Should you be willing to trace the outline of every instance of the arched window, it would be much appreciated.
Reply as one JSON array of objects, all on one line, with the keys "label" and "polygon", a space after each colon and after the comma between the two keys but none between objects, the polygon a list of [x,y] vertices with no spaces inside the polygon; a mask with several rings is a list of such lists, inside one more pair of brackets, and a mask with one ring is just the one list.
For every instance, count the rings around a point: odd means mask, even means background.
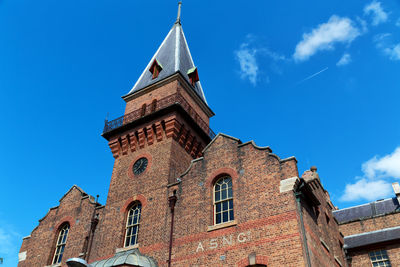
[{"label": "arched window", "polygon": [[217,181],[214,186],[214,218],[215,224],[225,223],[234,220],[233,201],[232,178],[228,176],[224,176]]},{"label": "arched window", "polygon": [[126,225],[125,246],[126,247],[137,244],[138,235],[139,227],[141,212],[141,203],[135,203],[129,210],[128,212]]},{"label": "arched window", "polygon": [[60,228],[57,240],[55,251],[53,259],[52,264],[57,264],[61,263],[63,255],[64,252],[70,226],[68,223],[66,223]]}]

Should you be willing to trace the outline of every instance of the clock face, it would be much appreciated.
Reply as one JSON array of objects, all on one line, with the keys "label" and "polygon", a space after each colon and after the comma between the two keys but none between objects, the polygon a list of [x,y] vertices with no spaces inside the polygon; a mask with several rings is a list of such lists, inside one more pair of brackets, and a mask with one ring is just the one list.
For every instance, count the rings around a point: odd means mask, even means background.
[{"label": "clock face", "polygon": [[147,158],[143,157],[142,157],[135,162],[133,166],[133,173],[136,175],[138,175],[144,172],[147,167],[148,163],[148,162]]}]

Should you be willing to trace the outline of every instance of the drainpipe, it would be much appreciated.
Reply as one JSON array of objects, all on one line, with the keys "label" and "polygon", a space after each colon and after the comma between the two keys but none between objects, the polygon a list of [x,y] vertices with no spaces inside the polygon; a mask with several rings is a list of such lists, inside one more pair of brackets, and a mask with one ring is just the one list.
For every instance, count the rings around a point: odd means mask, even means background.
[{"label": "drainpipe", "polygon": [[301,198],[302,194],[300,191],[296,191],[295,194],[298,212],[300,217],[301,231],[302,231],[303,241],[304,246],[306,255],[307,265],[309,267],[311,267],[311,263],[308,246],[305,229],[304,225],[303,214],[301,207]]},{"label": "drainpipe", "polygon": [[174,189],[174,194],[168,198],[169,202],[169,205],[171,213],[171,226],[170,233],[169,248],[168,267],[171,267],[172,248],[173,237],[174,219],[174,212],[175,206],[177,199],[176,195],[176,191]]},{"label": "drainpipe", "polygon": [[93,210],[91,221],[91,226],[89,231],[88,240],[89,244],[85,253],[85,259],[88,263],[89,260],[89,257],[91,250],[95,230],[99,221],[98,216],[96,216],[96,209],[98,202],[99,195],[97,195],[96,200],[95,206]]}]

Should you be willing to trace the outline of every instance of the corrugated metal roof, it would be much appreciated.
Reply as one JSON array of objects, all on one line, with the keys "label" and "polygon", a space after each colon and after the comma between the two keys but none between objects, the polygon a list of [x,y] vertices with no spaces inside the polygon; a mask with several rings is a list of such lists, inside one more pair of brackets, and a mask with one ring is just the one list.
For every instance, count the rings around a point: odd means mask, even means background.
[{"label": "corrugated metal roof", "polygon": [[[150,85],[170,76],[175,73],[180,72],[183,77],[189,82],[189,78],[187,74],[187,71],[195,67],[193,60],[191,56],[181,24],[176,22],[154,55],[133,87],[127,95],[134,93]],[[148,70],[155,59],[164,67],[157,78],[153,79],[151,72]],[[207,104],[200,82],[197,82],[193,88],[200,98]]]},{"label": "corrugated metal roof", "polygon": [[376,231],[368,232],[365,233],[348,236],[347,235],[344,239],[345,245],[344,243],[344,248],[347,249],[369,245],[384,242],[400,239],[400,226],[398,227],[388,228]]}]

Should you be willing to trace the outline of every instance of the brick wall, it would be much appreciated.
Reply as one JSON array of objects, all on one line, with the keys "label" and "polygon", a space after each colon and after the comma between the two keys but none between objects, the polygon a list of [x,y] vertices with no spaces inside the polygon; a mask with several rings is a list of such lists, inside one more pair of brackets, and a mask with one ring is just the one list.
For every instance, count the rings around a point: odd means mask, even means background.
[{"label": "brick wall", "polygon": [[62,259],[63,265],[68,258],[75,257],[85,252],[86,238],[89,232],[91,219],[95,205],[93,200],[80,189],[74,185],[69,192],[61,199],[59,207],[51,208],[44,218],[41,219],[39,225],[34,229],[29,237],[24,239],[21,247],[20,252],[26,252],[26,260],[20,261],[18,266],[23,267],[42,266],[51,265],[54,255],[56,240],[58,237],[59,230],[63,223],[70,223],[70,228],[65,249],[65,253]]},{"label": "brick wall", "polygon": [[[398,227],[400,224],[400,213],[398,212],[382,215],[366,218],[361,218],[357,220],[345,223],[340,224],[340,230],[343,234],[345,236],[380,230],[385,228]],[[399,242],[394,241],[388,244],[387,243],[371,245],[367,247],[358,248],[354,248],[348,251],[348,255],[351,259],[351,266],[354,267],[363,266],[367,266],[371,265],[370,257],[369,256],[369,252],[382,249],[387,251],[389,258],[391,262],[392,266],[400,266],[400,245],[395,243]]]},{"label": "brick wall", "polygon": [[394,214],[389,214],[377,216],[370,218],[360,219],[355,221],[344,223],[340,225],[340,230],[343,234],[345,236],[363,233],[364,232],[368,232],[382,229],[386,228],[395,227],[400,225],[400,213],[392,213]]}]

